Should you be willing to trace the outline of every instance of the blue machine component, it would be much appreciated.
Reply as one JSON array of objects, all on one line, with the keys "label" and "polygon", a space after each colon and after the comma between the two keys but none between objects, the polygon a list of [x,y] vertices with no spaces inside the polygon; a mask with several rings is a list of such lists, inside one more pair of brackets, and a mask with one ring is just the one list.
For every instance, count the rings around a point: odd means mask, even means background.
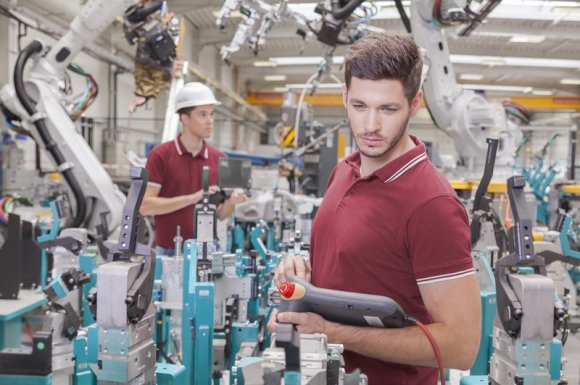
[{"label": "blue machine component", "polygon": [[493,351],[493,343],[492,339],[493,331],[493,323],[497,312],[496,299],[496,292],[481,291],[480,295],[482,314],[482,325],[480,347],[475,361],[470,371],[472,375],[488,375],[488,363]]},{"label": "blue machine component", "polygon": [[284,384],[287,385],[300,385],[301,383],[301,376],[300,372],[292,371],[285,371],[284,374]]},{"label": "blue machine component", "polygon": [[559,381],[561,378],[561,367],[562,349],[562,345],[561,340],[553,339],[550,346],[550,375],[552,381]]},{"label": "blue machine component", "polygon": [[259,341],[260,325],[257,321],[249,324],[243,323],[232,323],[231,334],[230,338],[231,340],[231,348],[230,352],[229,361],[232,365],[236,360],[236,356],[239,352],[240,348],[244,342],[255,342]]},{"label": "blue machine component", "polygon": [[279,156],[270,157],[266,156],[261,156],[249,154],[230,151],[225,151],[226,155],[231,158],[246,159],[251,159],[252,165],[265,166],[273,165],[277,164],[280,160]]},{"label": "blue machine component", "polygon": [[[50,201],[50,205],[52,216],[52,224],[50,230],[46,232],[43,224],[41,224],[41,234],[36,238],[39,243],[55,240],[57,238],[60,225],[60,216],[56,201]],[[44,248],[42,248],[41,253],[41,259],[40,286],[43,287],[46,285],[46,281],[48,274],[48,261],[47,250]]]},{"label": "blue machine component", "polygon": [[244,248],[245,240],[245,235],[242,227],[238,224],[237,223],[233,230],[233,235],[232,244],[230,250],[232,252],[235,250]]},{"label": "blue machine component", "polygon": [[462,377],[460,381],[460,385],[488,385],[489,383],[489,378],[487,375],[483,376],[479,375],[481,376],[466,376]]},{"label": "blue machine component", "polygon": [[267,249],[262,240],[262,237],[268,232],[268,228],[266,222],[261,220],[250,230],[250,241],[253,248],[258,251],[259,255],[263,258],[266,258],[267,253]]},{"label": "blue machine component", "polygon": [[84,254],[80,256],[79,263],[80,270],[84,272],[91,272],[91,281],[87,283],[82,286],[82,298],[81,305],[82,307],[81,312],[83,321],[82,326],[86,327],[90,325],[94,322],[94,317],[91,311],[87,298],[89,292],[96,284],[97,255],[93,253],[89,254]]},{"label": "blue machine component", "polygon": [[245,385],[243,373],[246,367],[253,366],[259,364],[264,360],[260,357],[243,357],[238,363],[236,367],[233,368],[232,373],[232,380],[238,385]]},{"label": "blue machine component", "polygon": [[532,186],[537,202],[536,212],[538,222],[548,225],[550,224],[550,213],[548,197],[550,186],[559,171],[555,167],[550,167],[545,173],[541,171],[541,176],[537,178],[537,182]]},{"label": "blue machine component", "polygon": [[563,254],[566,256],[572,257],[576,259],[580,260],[580,252],[573,250],[570,244],[569,235],[573,224],[573,220],[571,216],[565,215],[564,222],[559,236]]},{"label": "blue machine component", "polygon": [[15,375],[0,375],[0,384],[13,385],[52,385],[52,374],[45,376],[37,376]]},{"label": "blue machine component", "polygon": [[95,323],[87,327],[87,363],[97,363],[98,359],[98,327],[96,323]]},{"label": "blue machine component", "polygon": [[186,370],[184,366],[180,365],[162,364],[158,364],[156,369],[156,373],[157,385],[186,385]]},{"label": "blue machine component", "polygon": [[96,378],[90,368],[88,364],[88,354],[87,337],[76,337],[73,343],[73,350],[75,358],[75,373],[73,379],[73,385],[96,385]]},{"label": "blue machine component", "polygon": [[197,245],[192,239],[185,242],[186,257],[184,261],[184,283],[182,320],[183,362],[186,369],[186,384],[207,385],[211,383],[213,371],[213,336],[214,332],[213,323],[214,284],[210,282],[197,282]]},{"label": "blue machine component", "polygon": [[67,295],[68,291],[65,287],[61,279],[55,279],[47,286],[49,287],[54,291],[55,295],[59,298],[63,298]]}]

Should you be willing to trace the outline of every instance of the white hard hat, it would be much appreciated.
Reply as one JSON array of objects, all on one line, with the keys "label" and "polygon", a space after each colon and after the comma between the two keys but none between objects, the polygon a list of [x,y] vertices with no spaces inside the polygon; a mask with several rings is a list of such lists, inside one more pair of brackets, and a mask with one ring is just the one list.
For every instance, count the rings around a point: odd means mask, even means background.
[{"label": "white hard hat", "polygon": [[185,84],[183,88],[178,92],[175,98],[175,111],[177,112],[184,108],[206,105],[220,105],[221,103],[217,101],[211,89],[204,84],[199,82],[190,82]]}]

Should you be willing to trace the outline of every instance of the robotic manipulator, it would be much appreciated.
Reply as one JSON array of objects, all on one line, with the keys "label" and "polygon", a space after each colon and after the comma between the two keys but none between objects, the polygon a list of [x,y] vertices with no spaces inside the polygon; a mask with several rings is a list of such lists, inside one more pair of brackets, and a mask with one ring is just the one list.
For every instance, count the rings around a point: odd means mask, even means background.
[{"label": "robotic manipulator", "polygon": [[468,178],[479,178],[485,168],[486,138],[499,139],[495,173],[496,178],[505,179],[512,174],[514,150],[522,135],[520,130],[507,120],[505,111],[501,103],[489,102],[481,95],[473,91],[464,89],[456,82],[447,42],[443,28],[449,26],[462,26],[458,34],[463,37],[470,34],[495,7],[500,2],[492,0],[482,3],[477,11],[469,8],[473,6],[470,1],[456,0],[448,1],[415,0],[411,1],[411,20],[405,25],[416,41],[424,50],[424,59],[429,71],[423,73],[424,81],[422,88],[428,109],[435,124],[452,137]]},{"label": "robotic manipulator", "polygon": [[[428,109],[436,125],[452,137],[460,158],[460,165],[466,170],[462,174],[472,178],[479,178],[485,166],[486,138],[500,139],[495,176],[503,180],[512,174],[513,164],[513,153],[522,136],[518,127],[507,120],[502,103],[490,102],[476,92],[464,89],[456,82],[444,28],[460,26],[459,36],[468,36],[500,2],[495,0],[490,0],[478,3],[462,0],[435,1],[431,0],[411,0],[411,19],[406,14],[400,1],[395,1],[403,23],[406,29],[423,49],[425,66],[423,72],[423,91]],[[221,48],[221,56],[228,63],[232,55],[248,44],[256,56],[264,42],[266,35],[276,23],[286,21],[298,26],[298,33],[306,40],[314,37],[326,46],[319,68],[319,78],[330,71],[333,61],[333,53],[337,45],[349,45],[367,33],[383,30],[368,24],[376,12],[366,10],[362,0],[354,0],[349,2],[329,1],[318,4],[315,10],[321,16],[316,20],[309,20],[303,15],[290,9],[286,1],[272,5],[256,0],[226,0],[216,20],[217,27],[225,29],[226,21],[233,10],[238,10],[247,17],[238,27],[230,44]],[[357,10],[363,10],[366,14],[361,17]]]},{"label": "robotic manipulator", "polygon": [[[150,6],[130,8],[140,2],[136,0],[89,0],[83,7],[79,15],[72,21],[66,34],[51,47],[39,40],[34,40],[19,53],[14,70],[13,83],[5,86],[0,93],[0,103],[5,111],[20,118],[24,127],[29,130],[37,143],[49,153],[57,169],[64,177],[73,200],[73,216],[67,227],[85,227],[93,230],[101,223],[103,215],[107,216],[106,235],[113,233],[119,227],[125,197],[119,190],[82,136],[77,132],[65,105],[67,98],[61,86],[67,67],[81,50],[96,39],[115,19],[128,11],[125,31],[129,40],[144,38],[145,51],[153,62],[162,63],[174,57],[175,47],[166,30],[160,30],[150,23],[146,23],[148,13],[155,7],[159,7],[159,0]],[[30,61],[32,65],[25,78],[25,68]]]},{"label": "robotic manipulator", "polygon": [[[221,48],[221,58],[229,64],[232,55],[241,49],[244,45],[248,45],[254,55],[258,55],[261,48],[265,43],[266,35],[276,24],[284,21],[298,27],[297,34],[307,41],[315,39],[326,46],[319,68],[319,78],[323,74],[329,72],[332,64],[332,54],[338,45],[349,45],[362,36],[373,31],[380,31],[381,29],[362,24],[374,11],[370,8],[362,5],[363,0],[344,1],[340,0],[327,1],[316,5],[315,12],[321,16],[316,20],[310,20],[300,13],[290,10],[287,0],[272,5],[259,0],[226,0],[216,20],[218,28],[225,29],[227,20],[233,11],[238,10],[247,17],[239,24],[230,44]],[[362,9],[366,15],[362,16],[354,13],[358,9]]]}]

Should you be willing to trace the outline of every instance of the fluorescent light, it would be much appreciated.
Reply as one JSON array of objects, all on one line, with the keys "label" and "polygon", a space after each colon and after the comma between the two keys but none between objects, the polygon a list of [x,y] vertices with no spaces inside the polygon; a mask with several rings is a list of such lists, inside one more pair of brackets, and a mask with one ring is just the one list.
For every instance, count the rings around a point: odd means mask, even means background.
[{"label": "fluorescent light", "polygon": [[530,0],[503,0],[501,4],[508,5],[527,6],[531,6],[535,7],[539,6],[546,7],[552,7],[556,6],[561,7],[576,7],[580,6],[580,2],[568,1]]},{"label": "fluorescent light", "polygon": [[461,84],[462,87],[466,89],[479,90],[485,91],[514,92],[525,93],[529,93],[531,87],[510,86],[496,85],[491,85],[469,84]]},{"label": "fluorescent light", "polygon": [[484,56],[468,55],[452,55],[449,56],[452,63],[457,64],[501,65],[522,67],[555,68],[561,68],[576,69],[580,68],[580,60],[559,59],[541,58],[513,57]]},{"label": "fluorescent light", "polygon": [[463,80],[481,80],[484,78],[483,74],[475,74],[463,73],[465,74],[460,74],[460,79]]},{"label": "fluorescent light", "polygon": [[535,90],[531,92],[533,95],[542,96],[550,96],[554,94],[554,92],[549,90]]},{"label": "fluorescent light", "polygon": [[543,42],[546,38],[545,36],[537,35],[516,35],[512,37],[511,36],[510,42],[513,43],[539,43]]},{"label": "fluorescent light", "polygon": [[287,87],[274,87],[273,90],[275,92],[279,92],[283,93],[288,91]]},{"label": "fluorescent light", "polygon": [[[232,18],[240,18],[243,16],[241,12],[237,10],[234,10],[230,12],[229,17]],[[220,13],[220,10],[216,10],[212,12],[212,14],[215,18],[219,17]]]},{"label": "fluorescent light", "polygon": [[[296,57],[276,57],[270,58],[270,60],[280,66],[287,65],[318,65],[323,61],[323,57],[307,57],[300,56]],[[333,64],[342,64],[344,61],[344,56],[333,56]]]},{"label": "fluorescent light", "polygon": [[560,81],[561,84],[570,85],[580,85],[580,79],[576,78],[565,78]]},{"label": "fluorescent light", "polygon": [[[580,13],[576,13],[576,8],[580,7],[580,2],[564,1],[545,1],[523,0],[503,0],[487,17],[487,19],[526,20],[557,21],[565,16],[567,21],[580,21]],[[373,17],[373,20],[385,19],[392,20],[400,19],[400,15],[392,5],[392,2],[380,1],[374,3],[380,10],[378,14]],[[406,9],[409,5],[409,2],[403,0],[403,5]],[[315,15],[311,17],[318,19],[320,15]]]},{"label": "fluorescent light", "polygon": [[[317,89],[342,89],[342,83],[321,83],[317,85]],[[287,84],[286,87],[288,89],[294,89],[301,90],[305,88],[309,89],[313,88],[313,84]]]},{"label": "fluorescent light", "polygon": [[265,81],[269,81],[273,82],[278,81],[284,81],[287,79],[286,75],[266,75],[264,78]]},{"label": "fluorescent light", "polygon": [[492,67],[499,66],[504,66],[506,63],[506,61],[502,59],[495,59],[491,58],[487,59],[482,58],[481,60],[480,58],[480,64]]},{"label": "fluorescent light", "polygon": [[270,61],[256,61],[252,64],[256,67],[275,67],[278,65],[274,62]]},{"label": "fluorescent light", "polygon": [[[465,64],[480,65],[501,66],[499,65],[522,67],[555,68],[576,69],[580,69],[580,60],[541,58],[515,57],[484,56],[478,55],[461,55],[451,54],[450,61],[454,64]],[[275,63],[280,66],[291,65],[319,65],[324,58],[315,56],[305,57],[299,56],[297,57],[276,57],[270,58],[270,61]],[[333,64],[344,64],[344,56],[333,56]]]}]

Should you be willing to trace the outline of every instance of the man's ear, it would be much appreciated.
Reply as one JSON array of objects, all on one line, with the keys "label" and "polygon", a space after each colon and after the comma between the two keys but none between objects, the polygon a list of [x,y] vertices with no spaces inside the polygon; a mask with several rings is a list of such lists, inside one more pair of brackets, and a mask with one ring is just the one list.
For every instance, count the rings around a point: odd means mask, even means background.
[{"label": "man's ear", "polygon": [[342,87],[342,92],[343,102],[345,109],[347,106],[348,94],[348,90],[345,82],[344,84],[343,82]]},{"label": "man's ear", "polygon": [[187,119],[189,119],[189,116],[186,114],[179,114],[179,121],[184,125],[188,124],[187,123]]},{"label": "man's ear", "polygon": [[419,90],[413,99],[412,98],[410,109],[410,116],[414,117],[418,112],[421,106],[421,103],[423,98],[423,94],[422,90]]}]

